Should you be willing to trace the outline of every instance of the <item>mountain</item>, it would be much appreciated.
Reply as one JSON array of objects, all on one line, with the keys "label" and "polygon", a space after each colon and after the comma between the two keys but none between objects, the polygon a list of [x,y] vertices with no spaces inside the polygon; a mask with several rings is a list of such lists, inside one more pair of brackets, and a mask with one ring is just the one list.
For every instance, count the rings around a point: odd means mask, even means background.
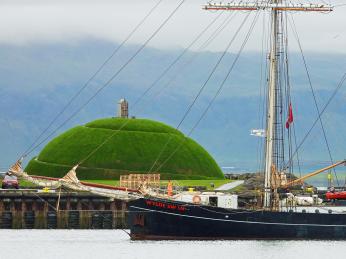
[{"label": "mountain", "polygon": [[[0,93],[1,97],[0,134],[1,143],[0,154],[0,167],[5,168],[19,157],[70,99],[112,52],[116,46],[108,42],[91,40],[68,45],[30,45],[20,46],[0,45]],[[197,54],[190,50],[177,65],[133,108],[134,103],[169,64],[181,53],[182,49],[166,50],[145,48],[134,61],[75,117],[39,146],[28,158],[37,154],[52,137],[72,127],[99,118],[115,116],[117,101],[124,97],[130,102],[130,114],[140,118],[147,118],[161,121],[174,127],[178,125],[184,113],[206,79],[221,53],[201,52],[188,67],[183,65]],[[221,166],[232,166],[254,170],[258,167],[260,144],[263,139],[250,136],[250,129],[262,128],[261,113],[263,106],[265,76],[261,78],[261,71],[265,71],[262,54],[245,52],[241,57],[220,95],[191,136],[211,153]],[[293,109],[298,143],[301,139],[316,118],[317,114],[301,58],[298,53],[291,53],[290,58],[290,67]],[[334,90],[346,68],[345,56],[325,53],[306,53],[309,69],[319,106],[322,107]],[[345,85],[323,115],[324,126],[334,159],[343,159],[346,153],[346,140],[342,133],[346,129],[345,114]],[[92,82],[72,104],[54,125],[53,130],[67,118],[116,72],[119,67],[134,53],[139,46],[129,45],[121,49],[105,69]],[[236,55],[229,52],[180,128],[186,135],[208,104]],[[329,157],[324,141],[320,125],[317,126],[305,143],[299,155],[303,162],[328,161]],[[173,83],[166,85],[173,78]]]}]

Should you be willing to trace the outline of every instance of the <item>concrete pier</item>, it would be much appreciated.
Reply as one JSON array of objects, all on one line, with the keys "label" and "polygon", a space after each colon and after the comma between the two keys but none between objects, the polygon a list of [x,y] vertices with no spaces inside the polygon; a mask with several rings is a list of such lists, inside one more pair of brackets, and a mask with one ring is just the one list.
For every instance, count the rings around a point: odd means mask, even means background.
[{"label": "concrete pier", "polygon": [[58,192],[42,192],[42,190],[30,189],[25,190],[0,190],[0,228],[5,229],[100,229],[113,229],[126,228],[127,208],[127,202],[120,200],[114,200],[82,192],[69,192],[63,191],[59,194]]}]

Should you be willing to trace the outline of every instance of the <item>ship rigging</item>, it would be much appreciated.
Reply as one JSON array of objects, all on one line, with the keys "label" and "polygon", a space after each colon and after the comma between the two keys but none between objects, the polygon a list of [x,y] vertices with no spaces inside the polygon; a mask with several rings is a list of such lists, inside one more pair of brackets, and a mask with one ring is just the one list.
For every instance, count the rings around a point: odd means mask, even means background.
[{"label": "ship rigging", "polygon": [[[325,4],[295,4],[280,0],[274,0],[269,2],[237,3],[234,2],[226,4],[215,4],[210,3],[204,6],[204,10],[214,10],[219,11],[223,10],[230,11],[267,11],[271,12],[270,52],[268,56],[269,69],[267,98],[266,127],[265,162],[265,168],[264,199],[263,206],[268,209],[272,209],[278,206],[278,199],[277,188],[286,184],[286,178],[285,171],[288,169],[285,167],[284,126],[285,122],[289,135],[289,139],[291,139],[290,125],[293,121],[292,104],[290,98],[290,87],[287,48],[287,19],[286,12],[329,12],[333,11],[333,7]],[[288,117],[286,123],[283,118],[284,90],[286,95],[286,105]],[[289,160],[291,161],[291,153],[289,151]],[[291,142],[289,143],[289,150],[291,151]]]},{"label": "ship rigging", "polygon": [[[291,144],[292,134],[291,129],[294,125],[293,104],[290,95],[290,86],[287,50],[287,30],[288,12],[318,12],[327,13],[333,11],[333,7],[326,4],[294,4],[290,2],[281,0],[274,0],[266,2],[215,4],[210,3],[202,7],[204,10],[219,11],[243,11],[247,12],[238,29],[188,107],[178,124],[177,129],[181,126],[193,107],[246,22],[251,12],[257,12],[236,56],[214,96],[188,134],[192,133],[208,111],[214,100],[220,93],[240,56],[257,20],[259,12],[267,11],[271,15],[268,66],[267,106],[265,119],[266,123],[265,131],[264,188],[263,208],[254,210],[240,210],[226,206],[211,206],[210,197],[206,194],[189,202],[162,195],[157,195],[150,191],[142,191],[140,196],[136,191],[129,193],[113,188],[105,192],[105,186],[91,186],[80,182],[76,176],[76,169],[95,153],[127,124],[113,133],[76,165],[72,169],[63,179],[44,179],[26,174],[22,169],[19,161],[9,170],[14,174],[39,185],[60,187],[64,186],[71,189],[93,192],[107,197],[131,199],[129,223],[132,239],[223,239],[246,238],[283,238],[292,239],[296,238],[317,239],[346,239],[346,233],[345,214],[340,213],[332,215],[307,214],[278,211],[279,201],[278,188],[292,185],[307,178],[345,163],[345,160],[333,164],[321,117],[324,110],[318,108],[309,75],[309,81],[318,115],[317,122],[320,122],[328,149],[332,165],[317,171],[298,181],[288,181],[286,174],[291,169],[293,156],[298,150],[293,151]],[[131,62],[170,19],[186,0],[182,0],[151,36],[137,50],[85,104],[67,119],[71,118],[76,114],[116,78],[127,65]],[[165,162],[171,158],[174,152],[161,162],[164,151],[170,140],[165,143],[148,172],[159,170]],[[31,145],[22,157],[24,157],[42,143],[42,141]],[[186,50],[160,75],[159,80],[184,54]],[[154,81],[140,97],[141,98],[159,81]],[[202,198],[209,199],[209,204],[201,204]],[[219,195],[218,199],[226,201],[229,197]],[[288,142],[284,140],[287,128]],[[288,164],[285,154],[288,150]],[[195,44],[195,40],[188,46]],[[304,57],[305,68],[307,69]]]}]

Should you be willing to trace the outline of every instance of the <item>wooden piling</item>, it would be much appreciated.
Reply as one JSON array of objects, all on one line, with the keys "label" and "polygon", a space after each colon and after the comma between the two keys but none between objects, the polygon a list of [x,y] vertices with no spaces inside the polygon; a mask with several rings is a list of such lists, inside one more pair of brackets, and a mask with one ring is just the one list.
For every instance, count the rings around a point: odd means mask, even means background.
[{"label": "wooden piling", "polygon": [[[127,202],[120,200],[114,200],[86,193],[66,192],[38,193],[38,190],[0,190],[0,228],[11,228],[16,229],[27,228],[44,229],[51,228],[64,229],[76,227],[82,229],[100,228],[113,229],[126,227],[127,207]],[[59,207],[56,206],[59,201]],[[59,208],[58,212],[55,208]]]}]

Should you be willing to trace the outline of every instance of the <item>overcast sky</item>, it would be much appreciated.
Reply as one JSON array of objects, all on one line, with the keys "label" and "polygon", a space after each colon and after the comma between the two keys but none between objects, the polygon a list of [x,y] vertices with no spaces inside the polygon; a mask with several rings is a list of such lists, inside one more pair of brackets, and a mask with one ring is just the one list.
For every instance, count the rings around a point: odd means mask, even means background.
[{"label": "overcast sky", "polygon": [[[86,40],[90,38],[117,42],[121,41],[158,0],[33,0],[0,0],[0,44],[29,44],[64,43],[77,44],[82,40]],[[303,46],[304,50],[328,52],[346,52],[346,6],[337,8],[332,14],[306,13],[297,13],[293,14]],[[212,12],[208,12],[201,9],[201,5],[205,3],[205,0],[186,0],[186,2],[177,13],[156,37],[148,45],[158,48],[166,48],[185,47],[217,14]],[[177,4],[180,0],[164,0],[150,18],[131,39],[129,43],[142,43],[154,30]],[[225,45],[230,39],[241,20],[247,14],[241,13],[231,22],[229,27],[218,37],[216,42],[209,46],[207,50],[216,51],[224,49]],[[263,14],[259,19],[251,39],[247,46],[247,50],[261,50],[261,39],[263,19]],[[291,35],[291,49],[297,49],[295,41]],[[223,13],[218,22],[222,21],[229,14]],[[333,4],[338,4],[342,0],[330,0]],[[210,28],[209,35],[214,29]],[[232,51],[237,51],[235,46]],[[313,0],[308,2],[318,2]]]}]

